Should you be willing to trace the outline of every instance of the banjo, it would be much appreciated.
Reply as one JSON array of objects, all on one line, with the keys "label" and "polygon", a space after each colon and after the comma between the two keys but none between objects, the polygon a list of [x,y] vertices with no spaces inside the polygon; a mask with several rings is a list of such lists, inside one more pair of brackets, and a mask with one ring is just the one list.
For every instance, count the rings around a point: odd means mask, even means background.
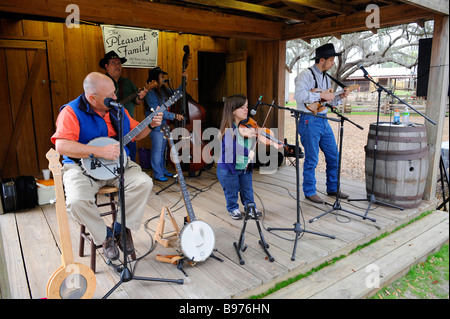
[{"label": "banjo", "polygon": [[[82,166],[86,173],[92,177],[99,180],[108,180],[117,177],[116,174],[119,168],[119,160],[110,160],[103,158],[96,158],[92,155],[87,158],[82,158],[81,161]],[[170,106],[182,97],[182,92],[176,91],[166,102],[155,111],[148,116],[123,138],[123,146],[127,145],[135,137],[146,127],[152,122],[154,116],[161,112],[163,112]],[[94,146],[104,146],[110,144],[117,143],[118,141],[109,137],[99,137],[91,140],[87,145]],[[126,151],[123,149],[124,166],[126,165],[127,161]]]},{"label": "banjo", "polygon": [[212,254],[215,244],[215,236],[211,227],[205,222],[196,219],[190,199],[180,164],[177,151],[175,147],[170,129],[167,124],[162,124],[161,128],[170,145],[172,159],[175,164],[178,176],[178,178],[188,215],[187,218],[188,223],[184,225],[179,234],[179,244],[182,252],[185,257],[194,262],[204,261]]},{"label": "banjo", "polygon": [[60,154],[53,149],[51,149],[47,152],[46,156],[49,161],[49,168],[52,172],[55,180],[56,201],[55,205],[61,245],[62,257],[62,266],[57,269],[49,279],[47,285],[46,290],[47,298],[52,299],[92,299],[96,288],[96,278],[92,269],[83,264],[74,262],[69,228],[62,181],[61,169],[61,165],[59,161]]}]

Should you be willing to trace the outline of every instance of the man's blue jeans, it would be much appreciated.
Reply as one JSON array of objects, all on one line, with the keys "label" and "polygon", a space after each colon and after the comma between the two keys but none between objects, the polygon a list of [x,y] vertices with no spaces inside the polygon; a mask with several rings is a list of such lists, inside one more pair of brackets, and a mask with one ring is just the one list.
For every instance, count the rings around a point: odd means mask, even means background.
[{"label": "man's blue jeans", "polygon": [[218,179],[224,191],[227,207],[228,212],[232,212],[236,209],[239,209],[238,198],[238,194],[240,194],[242,204],[244,205],[245,210],[248,203],[254,203],[254,197],[252,183],[252,172],[241,170],[237,171],[237,174],[233,175],[232,173],[227,170],[223,168],[218,166],[216,171]]},{"label": "man's blue jeans", "polygon": [[319,149],[324,153],[326,164],[326,184],[328,193],[337,191],[338,187],[338,150],[334,134],[327,119],[301,114],[299,121],[299,132],[305,155],[303,169],[303,188],[304,196],[310,197],[316,194],[316,187],[315,170],[317,166],[319,157]]}]

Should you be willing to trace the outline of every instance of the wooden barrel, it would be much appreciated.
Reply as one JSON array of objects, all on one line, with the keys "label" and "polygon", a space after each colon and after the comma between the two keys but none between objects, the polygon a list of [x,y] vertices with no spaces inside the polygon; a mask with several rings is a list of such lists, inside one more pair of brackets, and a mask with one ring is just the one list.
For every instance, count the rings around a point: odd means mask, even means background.
[{"label": "wooden barrel", "polygon": [[370,125],[367,144],[365,148],[366,155],[365,162],[366,190],[368,194],[373,194],[378,201],[389,203],[398,206],[406,208],[413,208],[419,206],[422,200],[428,171],[428,153],[426,127],[421,124],[413,124],[412,126],[394,125],[388,122],[380,122],[378,130],[376,166],[374,190],[372,188],[374,157],[374,152],[376,137],[376,122]]}]

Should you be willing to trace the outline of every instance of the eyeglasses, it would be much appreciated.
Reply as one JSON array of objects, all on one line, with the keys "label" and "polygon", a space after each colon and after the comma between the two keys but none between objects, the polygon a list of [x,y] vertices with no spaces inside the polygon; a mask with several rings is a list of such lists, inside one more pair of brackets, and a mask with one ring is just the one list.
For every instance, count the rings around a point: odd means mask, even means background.
[{"label": "eyeglasses", "polygon": [[112,94],[106,95],[94,93],[92,95],[105,97],[107,98],[111,98],[115,99],[117,98],[118,90],[115,90]]},{"label": "eyeglasses", "polygon": [[108,64],[108,65],[117,66],[121,66],[122,64],[120,60],[116,61],[110,60]]}]

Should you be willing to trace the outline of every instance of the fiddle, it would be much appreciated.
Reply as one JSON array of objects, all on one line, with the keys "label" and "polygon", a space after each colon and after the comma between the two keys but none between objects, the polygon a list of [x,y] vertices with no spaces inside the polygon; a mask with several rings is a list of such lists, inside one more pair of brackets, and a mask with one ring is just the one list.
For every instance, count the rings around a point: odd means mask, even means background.
[{"label": "fiddle", "polygon": [[238,128],[246,128],[253,129],[255,130],[257,135],[258,135],[258,140],[262,143],[266,145],[272,145],[276,148],[278,149],[282,147],[288,148],[285,144],[274,137],[274,134],[270,129],[266,128],[261,128],[253,118],[248,117],[240,122]]}]

